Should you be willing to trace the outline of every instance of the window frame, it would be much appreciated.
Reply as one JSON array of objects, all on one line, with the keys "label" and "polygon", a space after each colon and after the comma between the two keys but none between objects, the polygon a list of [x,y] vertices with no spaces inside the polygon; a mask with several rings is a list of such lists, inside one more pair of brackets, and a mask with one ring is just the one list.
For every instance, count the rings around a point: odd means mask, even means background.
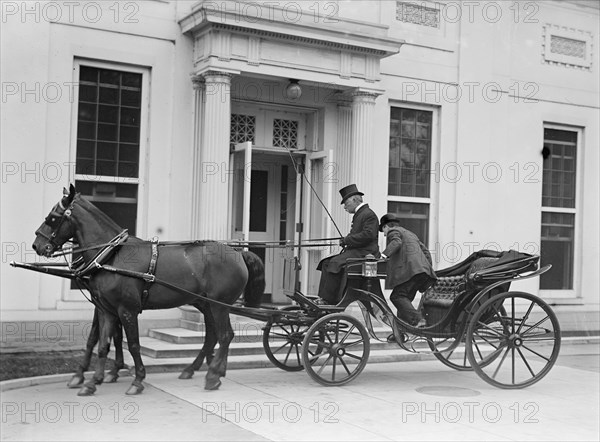
[{"label": "window frame", "polygon": [[[77,85],[73,90],[71,106],[71,124],[69,154],[70,165],[69,170],[69,182],[83,181],[125,184],[134,184],[138,186],[137,193],[136,236],[145,237],[147,229],[147,200],[146,195],[148,136],[150,88],[150,69],[141,66],[131,65],[107,61],[102,61],[76,57],[73,61],[73,84]],[[102,69],[106,69],[142,74],[140,114],[139,159],[138,178],[81,174],[76,173],[77,153],[77,142],[80,66]],[[66,284],[67,289],[63,295],[63,301],[81,301],[81,295],[79,289],[71,289],[70,284]]]},{"label": "window frame", "polygon": [[430,175],[430,180],[429,187],[430,193],[429,197],[415,197],[391,195],[387,192],[386,203],[386,211],[390,202],[421,204],[429,204],[428,240],[425,244],[430,250],[434,250],[438,240],[438,230],[434,228],[437,224],[438,218],[438,196],[439,194],[438,183],[435,178],[436,163],[438,165],[440,156],[439,151],[439,107],[391,100],[388,104],[388,121],[387,128],[388,132],[387,137],[388,141],[387,146],[386,188],[389,187],[389,151],[390,147],[389,143],[391,119],[391,112],[392,108],[400,108],[432,112],[431,130]]},{"label": "window frame", "polygon": [[[543,147],[545,140],[545,133],[546,129],[574,132],[577,133],[575,174],[575,208],[543,206],[540,189],[540,216],[539,221],[540,243],[540,254],[542,241],[541,234],[541,222],[543,213],[564,213],[573,214],[575,218],[573,229],[573,264],[572,275],[573,283],[571,289],[541,289],[541,278],[538,284],[540,296],[546,299],[558,300],[562,299],[566,302],[582,302],[582,294],[580,289],[581,273],[582,233],[581,223],[582,223],[581,214],[583,190],[583,177],[584,151],[583,147],[584,133],[584,128],[570,125],[544,122],[542,130],[542,140],[541,144]],[[543,185],[543,177],[540,184]],[[542,173],[544,167],[542,162]]]}]

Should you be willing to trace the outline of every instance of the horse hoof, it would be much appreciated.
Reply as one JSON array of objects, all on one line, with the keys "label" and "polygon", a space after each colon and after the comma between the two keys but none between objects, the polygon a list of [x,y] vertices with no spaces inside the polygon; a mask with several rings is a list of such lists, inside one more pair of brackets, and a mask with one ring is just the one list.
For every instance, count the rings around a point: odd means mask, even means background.
[{"label": "horse hoof", "polygon": [[191,371],[183,370],[179,376],[179,379],[185,379],[183,380],[190,379],[193,377],[194,373],[195,372]]},{"label": "horse hoof", "polygon": [[109,373],[105,376],[104,381],[106,383],[113,383],[117,382],[119,375],[117,374]]},{"label": "horse hoof", "polygon": [[79,396],[90,396],[94,394],[96,390],[96,389],[95,385],[91,384],[86,384],[81,388],[77,394]]},{"label": "horse hoof", "polygon": [[141,384],[132,384],[128,390],[127,389],[126,395],[136,395],[142,393],[143,389],[144,391],[144,386]]},{"label": "horse hoof", "polygon": [[215,381],[217,382],[207,380],[205,386],[205,390],[218,390],[222,383],[220,380]]},{"label": "horse hoof", "polygon": [[67,386],[69,389],[79,388],[83,385],[84,381],[84,377],[79,375],[74,375],[68,383]]}]

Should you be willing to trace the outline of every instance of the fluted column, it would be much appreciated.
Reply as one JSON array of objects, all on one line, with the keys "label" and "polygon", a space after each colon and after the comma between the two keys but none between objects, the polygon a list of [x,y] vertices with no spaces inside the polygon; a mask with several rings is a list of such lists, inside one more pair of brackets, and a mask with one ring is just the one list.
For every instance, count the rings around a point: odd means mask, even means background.
[{"label": "fluted column", "polygon": [[352,105],[351,156],[349,183],[356,183],[358,189],[365,193],[366,200],[372,197],[374,192],[373,177],[379,175],[373,171],[373,120],[375,101],[377,95],[371,92],[355,91],[352,95]]},{"label": "fluted column", "polygon": [[337,142],[335,154],[336,172],[336,189],[334,189],[334,205],[332,214],[342,234],[346,234],[350,229],[351,219],[340,204],[339,195],[337,191],[346,185],[351,184],[350,179],[352,124],[352,114],[351,101],[345,97],[339,97],[337,109],[338,113],[337,118]]},{"label": "fluted column", "polygon": [[200,76],[192,77],[194,100],[193,145],[192,160],[192,178],[191,201],[191,239],[197,239],[201,238],[200,234],[201,216],[201,178],[202,156],[201,136],[202,132],[202,121],[204,113],[204,96],[205,87],[204,78]]},{"label": "fluted column", "polygon": [[231,74],[217,71],[208,71],[202,75],[204,79],[203,106],[201,118],[201,161],[198,172],[198,205],[199,203],[197,230],[199,239],[226,240],[229,236],[227,223],[229,206],[228,197],[230,122],[231,105],[230,96]]}]

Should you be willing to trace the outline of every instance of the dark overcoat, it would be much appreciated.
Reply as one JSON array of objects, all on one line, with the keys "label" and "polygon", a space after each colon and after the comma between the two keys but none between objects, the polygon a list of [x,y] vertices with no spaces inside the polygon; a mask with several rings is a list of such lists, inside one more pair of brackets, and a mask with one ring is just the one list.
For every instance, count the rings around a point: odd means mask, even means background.
[{"label": "dark overcoat", "polygon": [[318,265],[317,270],[325,270],[331,273],[339,273],[345,264],[348,258],[359,258],[364,257],[368,254],[372,254],[376,257],[380,257],[378,243],[379,221],[377,216],[374,211],[369,208],[368,204],[364,204],[355,213],[353,217],[350,233],[342,239],[346,248],[340,254],[325,258]]},{"label": "dark overcoat", "polygon": [[414,233],[404,228],[397,226],[392,226],[388,231],[387,235],[386,248],[382,253],[390,259],[387,263],[387,274],[385,284],[385,289],[392,289],[398,285],[407,282],[416,275],[425,274],[419,279],[423,279],[423,283],[418,289],[422,292],[437,279],[432,266],[432,260],[430,252]]}]

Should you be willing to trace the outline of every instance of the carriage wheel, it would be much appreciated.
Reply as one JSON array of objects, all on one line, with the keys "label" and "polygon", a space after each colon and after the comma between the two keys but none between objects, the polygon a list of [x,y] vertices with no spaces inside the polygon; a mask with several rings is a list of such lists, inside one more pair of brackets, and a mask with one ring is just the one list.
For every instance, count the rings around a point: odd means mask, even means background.
[{"label": "carriage wheel", "polygon": [[453,350],[445,350],[448,348],[455,342],[455,337],[450,337],[448,338],[428,338],[427,342],[435,357],[445,365],[459,371],[472,371],[473,369],[470,364],[467,357],[464,341],[461,341]]},{"label": "carriage wheel", "polygon": [[324,316],[316,321],[307,332],[302,348],[302,357],[305,369],[312,379],[325,386],[338,386],[348,383],[362,372],[367,363],[370,351],[370,339],[366,328],[359,320],[347,314],[341,313],[335,313]]},{"label": "carriage wheel", "polygon": [[[269,321],[264,328],[263,337],[263,346],[267,357],[277,367],[289,372],[299,371],[303,370],[301,353],[301,349],[304,338],[309,326],[287,322],[286,323]],[[301,311],[302,308],[295,306],[289,306],[282,309],[288,311]],[[315,344],[313,351],[319,351]],[[325,337],[321,336],[321,342]]]},{"label": "carriage wheel", "polygon": [[[439,338],[428,338],[427,342],[435,357],[445,365],[459,371],[473,371],[473,368],[468,358],[465,343],[465,336],[463,335],[459,344],[451,350],[447,350],[453,345],[456,339],[455,337]],[[480,364],[484,366],[492,362],[492,360],[485,360],[486,353],[478,350],[474,354]],[[493,316],[493,309],[486,314],[482,316],[481,320],[487,321],[486,317]],[[504,307],[500,306],[500,314],[506,314]]]},{"label": "carriage wheel", "polygon": [[[467,331],[467,355],[472,366],[479,376],[487,382],[499,388],[511,389],[522,388],[536,383],[546,375],[557,360],[560,348],[560,328],[556,316],[547,303],[533,295],[521,292],[508,292],[493,296],[478,309],[473,316]],[[478,355],[488,351],[483,358]]]}]

